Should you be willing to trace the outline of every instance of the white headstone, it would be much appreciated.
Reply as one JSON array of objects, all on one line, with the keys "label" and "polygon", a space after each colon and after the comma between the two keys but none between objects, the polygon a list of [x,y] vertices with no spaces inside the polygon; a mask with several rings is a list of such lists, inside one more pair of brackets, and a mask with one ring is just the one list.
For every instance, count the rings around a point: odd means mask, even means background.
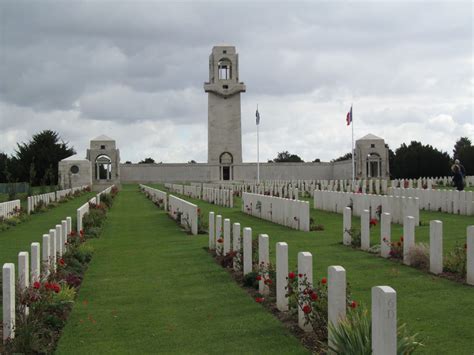
[{"label": "white headstone", "polygon": [[223,244],[222,246],[223,242],[219,243],[219,239],[223,238],[222,237],[222,216],[217,214],[215,223],[216,231],[215,229],[216,247],[216,251],[217,255],[221,255],[222,254]]},{"label": "white headstone", "polygon": [[12,263],[4,263],[2,272],[3,308],[3,341],[5,344],[6,341],[15,337],[15,265]]},{"label": "white headstone", "polygon": [[439,274],[443,272],[443,234],[442,229],[443,225],[441,221],[437,220],[431,220],[430,223],[430,272],[434,274]]},{"label": "white headstone", "polygon": [[381,217],[381,256],[385,258],[388,258],[390,254],[391,246],[390,248],[391,236],[391,217],[390,213],[384,212]]},{"label": "white headstone", "polygon": [[50,237],[50,262],[53,269],[54,270],[56,270],[56,259],[57,255],[56,234],[56,230],[54,229],[50,229],[49,233]]},{"label": "white headstone", "polygon": [[224,222],[224,246],[223,251],[224,255],[226,255],[230,252],[231,248],[231,223],[230,219],[225,219]]},{"label": "white headstone", "polygon": [[43,235],[42,246],[42,258],[43,264],[45,268],[44,273],[45,277],[49,275],[49,271],[51,267],[51,263],[50,252],[51,251],[50,244],[50,236],[49,234],[45,234]]},{"label": "white headstone", "polygon": [[[346,273],[345,269],[341,266],[328,266],[328,323],[332,323],[333,325],[337,325],[340,321],[346,317]],[[329,332],[329,343],[331,346],[331,335]]]},{"label": "white headstone", "polygon": [[252,272],[252,229],[248,227],[246,227],[243,231],[243,274],[245,275],[251,272]]},{"label": "white headstone", "polygon": [[30,271],[29,266],[29,253],[27,252],[20,252],[18,255],[18,281],[19,289],[22,291],[29,287],[30,282],[29,281],[30,277],[29,276]]},{"label": "white headstone", "polygon": [[67,242],[68,244],[67,231],[67,222],[66,220],[62,220],[61,222],[62,230],[62,237],[63,253],[66,252],[67,247],[66,246]]},{"label": "white headstone", "polygon": [[56,244],[57,252],[60,259],[62,256],[63,252],[62,229],[62,225],[58,225],[60,224],[56,225]]},{"label": "white headstone", "polygon": [[474,225],[472,225],[467,227],[467,251],[466,249],[467,257],[467,266],[466,264],[467,272],[467,278],[466,280],[468,284],[473,285],[474,285]]},{"label": "white headstone", "polygon": [[364,250],[368,250],[370,247],[370,214],[369,210],[366,210],[366,209],[362,211],[361,218],[361,249]]},{"label": "white headstone", "polygon": [[241,252],[240,254],[241,246],[241,228],[240,223],[234,223],[233,225],[232,238],[232,249],[236,254],[234,257],[233,261],[233,265],[234,271],[238,271],[239,267],[239,265],[242,261],[243,260],[237,261],[236,258],[241,256]]},{"label": "white headstone", "polygon": [[[312,266],[312,254],[309,252],[298,252],[298,274],[302,274],[307,280],[310,285],[314,284],[313,283]],[[305,318],[303,310],[298,306],[298,324],[300,328],[306,332],[310,332],[313,331],[311,324],[305,324]],[[298,284],[298,292],[303,292],[305,287],[301,284],[299,279]]]},{"label": "white headstone", "polygon": [[[259,261],[259,267],[266,270],[268,268],[269,260],[269,237],[265,234],[261,234],[259,237],[259,245],[258,249]],[[269,287],[263,282],[269,277],[268,272],[263,272],[262,278],[259,282],[259,292],[263,295],[267,295],[269,292]]]},{"label": "white headstone", "polygon": [[33,282],[40,281],[41,269],[41,262],[40,243],[34,242],[35,243],[31,243],[31,281]]},{"label": "white headstone", "polygon": [[215,236],[214,238],[215,226],[215,216],[214,212],[209,212],[208,230],[209,232],[209,249],[212,250],[216,249],[216,244],[215,246],[216,241]]},{"label": "white headstone", "polygon": [[344,208],[343,217],[343,244],[346,245],[350,245],[351,243],[351,236],[349,232],[351,228],[351,225],[352,211],[350,207],[346,207]]},{"label": "white headstone", "polygon": [[372,355],[397,355],[397,308],[396,291],[392,288],[388,286],[377,286],[372,288]]},{"label": "white headstone", "polygon": [[288,274],[288,244],[284,242],[277,242],[276,245],[276,303],[279,310],[283,312],[288,311],[288,299],[286,296],[286,289],[288,282],[287,278]]},{"label": "white headstone", "polygon": [[72,230],[72,219],[71,217],[67,217],[66,219],[67,223],[67,231],[68,235],[71,234]]},{"label": "white headstone", "polygon": [[409,252],[415,245],[415,218],[411,216],[405,216],[404,220],[403,229],[403,236],[404,240],[403,243],[403,263],[407,265],[411,264]]}]

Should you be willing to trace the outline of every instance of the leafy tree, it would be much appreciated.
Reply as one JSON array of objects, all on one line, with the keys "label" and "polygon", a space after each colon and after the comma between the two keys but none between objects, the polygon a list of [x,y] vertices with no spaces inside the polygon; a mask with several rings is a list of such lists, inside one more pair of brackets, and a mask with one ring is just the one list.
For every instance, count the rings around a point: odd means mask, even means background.
[{"label": "leafy tree", "polygon": [[347,160],[352,159],[352,153],[350,152],[347,153],[335,159],[331,160],[331,162],[335,162]]},{"label": "leafy tree", "polygon": [[155,162],[155,160],[153,158],[149,157],[148,157],[143,160],[138,163],[140,164],[154,164]]},{"label": "leafy tree", "polygon": [[7,173],[8,159],[9,161],[8,155],[4,153],[0,153],[0,183],[6,183],[7,181],[7,176],[6,178]]},{"label": "leafy tree", "polygon": [[132,162],[130,161],[126,161],[125,164],[132,164]]},{"label": "leafy tree", "polygon": [[318,163],[322,161],[318,158],[317,157],[314,161],[313,159],[313,162]]},{"label": "leafy tree", "polygon": [[464,167],[466,171],[466,175],[474,175],[474,147],[471,143],[470,139],[466,137],[461,137],[455,144],[453,152],[453,159],[459,159],[461,163]]},{"label": "leafy tree", "polygon": [[445,152],[440,151],[430,145],[423,145],[421,142],[413,141],[407,146],[404,142],[400,147],[396,149],[393,163],[390,167],[392,173],[395,178],[411,178],[443,176],[450,175],[450,165],[451,159],[449,155]]},{"label": "leafy tree", "polygon": [[304,162],[298,155],[292,154],[291,155],[288,151],[284,151],[278,153],[276,158],[272,160],[274,161],[273,162],[279,163],[280,162]]},{"label": "leafy tree", "polygon": [[[35,186],[41,182],[48,183],[52,185],[56,184],[57,180],[58,162],[76,153],[74,148],[68,146],[68,143],[61,140],[58,133],[51,130],[45,130],[34,135],[30,141],[26,143],[17,143],[17,149],[9,164],[9,171],[15,180],[20,181],[31,181]],[[32,169],[32,164],[35,172],[34,176],[29,176]]]},{"label": "leafy tree", "polygon": [[189,164],[196,164],[196,161],[194,160],[192,160],[187,163]]}]

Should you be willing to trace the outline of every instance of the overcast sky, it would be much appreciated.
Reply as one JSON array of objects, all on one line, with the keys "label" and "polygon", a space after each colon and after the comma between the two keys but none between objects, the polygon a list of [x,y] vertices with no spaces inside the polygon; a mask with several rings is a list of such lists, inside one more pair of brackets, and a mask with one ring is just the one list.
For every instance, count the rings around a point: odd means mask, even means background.
[{"label": "overcast sky", "polygon": [[258,4],[240,1],[209,2],[117,1],[2,1],[0,8],[0,152],[13,153],[17,141],[26,141],[35,133],[45,129],[54,129],[83,156],[91,138],[104,134],[116,139],[123,159],[135,162],[149,156],[164,162],[207,161],[207,97],[202,85],[208,78],[208,58],[213,46],[224,43],[234,45],[239,53],[240,79],[247,85],[247,92],[242,94],[243,161],[256,161],[255,107],[258,103],[261,116],[261,160],[274,158],[279,151],[287,150],[309,161],[319,158],[326,162],[351,150],[351,129],[345,124],[345,115],[353,103],[355,138],[371,133],[383,137],[393,150],[411,139],[432,145],[451,154],[454,143],[461,135],[474,139],[473,98],[473,1],[421,2],[393,1],[377,2],[317,1],[284,3],[266,1]]}]

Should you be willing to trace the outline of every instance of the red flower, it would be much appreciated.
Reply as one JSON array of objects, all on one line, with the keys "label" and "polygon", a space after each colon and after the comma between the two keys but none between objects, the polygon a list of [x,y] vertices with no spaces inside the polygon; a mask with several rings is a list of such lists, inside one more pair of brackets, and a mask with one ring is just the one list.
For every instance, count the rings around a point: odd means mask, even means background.
[{"label": "red flower", "polygon": [[355,309],[357,306],[357,302],[353,301],[352,301],[350,305],[351,308]]},{"label": "red flower", "polygon": [[404,241],[404,237],[402,236],[400,239],[401,243],[402,242]]},{"label": "red flower", "polygon": [[299,275],[298,273],[298,277],[302,278],[303,276],[304,275],[300,273]]},{"label": "red flower", "polygon": [[37,282],[34,282],[33,286],[35,289],[39,289],[41,286],[40,282],[36,281]]},{"label": "red flower", "polygon": [[199,207],[197,210],[198,215],[199,214],[200,214],[201,211]]},{"label": "red flower", "polygon": [[272,280],[271,279],[267,279],[263,282],[267,285],[271,285],[272,284]]},{"label": "red flower", "polygon": [[84,236],[84,232],[81,228],[80,233],[81,234],[79,235]]},{"label": "red flower", "polygon": [[58,263],[62,266],[66,265],[65,264],[65,262],[63,258],[61,258]]},{"label": "red flower", "polygon": [[386,237],[383,237],[383,241],[386,242],[387,241]]},{"label": "red flower", "polygon": [[370,220],[370,226],[376,226],[378,221],[376,221],[378,220],[374,218]]},{"label": "red flower", "polygon": [[292,280],[295,278],[295,273],[294,272],[291,272],[288,274],[288,278]]},{"label": "red flower", "polygon": [[257,303],[263,303],[265,299],[266,298],[260,297],[256,297],[255,300]]},{"label": "red flower", "polygon": [[327,282],[327,278],[325,277],[323,277],[321,281],[322,284],[326,284]]},{"label": "red flower", "polygon": [[223,238],[218,238],[217,241],[219,243],[223,243]]},{"label": "red flower", "polygon": [[261,275],[257,275],[256,278],[257,281],[261,281],[262,280],[262,276]]},{"label": "red flower", "polygon": [[308,305],[304,305],[302,310],[303,310],[304,313],[307,314],[311,313],[312,310],[310,306]]},{"label": "red flower", "polygon": [[53,284],[52,290],[53,289],[55,293],[59,293],[61,288],[60,287],[58,284]]},{"label": "red flower", "polygon": [[401,242],[398,242],[397,245],[398,246],[400,247],[401,246]]},{"label": "red flower", "polygon": [[314,291],[310,296],[313,301],[314,301],[318,300],[318,296]]}]

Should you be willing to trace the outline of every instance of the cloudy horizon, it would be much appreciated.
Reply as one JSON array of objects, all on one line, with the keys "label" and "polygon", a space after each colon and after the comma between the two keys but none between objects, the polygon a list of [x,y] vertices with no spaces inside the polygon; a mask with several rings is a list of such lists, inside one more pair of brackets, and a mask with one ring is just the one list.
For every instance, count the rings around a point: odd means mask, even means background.
[{"label": "cloudy horizon", "polygon": [[261,117],[260,134],[260,156],[262,161],[276,157],[277,153],[286,150],[299,155],[306,161],[335,159],[351,150],[351,128],[346,126],[345,115],[353,104],[355,140],[369,133],[382,137],[393,151],[403,143],[417,140],[451,154],[455,141],[462,136],[474,138],[473,99],[473,5],[472,1],[444,2],[302,2],[282,3],[278,2],[246,3],[239,2],[87,1],[60,2],[50,1],[2,1],[0,8],[0,152],[13,153],[16,143],[29,140],[33,134],[45,129],[55,130],[83,157],[91,138],[104,134],[116,139],[123,163],[128,160],[136,162],[150,156],[158,162],[207,162],[207,96],[202,85],[208,78],[208,60],[213,46],[223,43],[234,45],[239,55],[239,79],[247,85],[247,92],[242,94],[242,141],[244,162],[256,161],[255,109],[258,104]]}]

